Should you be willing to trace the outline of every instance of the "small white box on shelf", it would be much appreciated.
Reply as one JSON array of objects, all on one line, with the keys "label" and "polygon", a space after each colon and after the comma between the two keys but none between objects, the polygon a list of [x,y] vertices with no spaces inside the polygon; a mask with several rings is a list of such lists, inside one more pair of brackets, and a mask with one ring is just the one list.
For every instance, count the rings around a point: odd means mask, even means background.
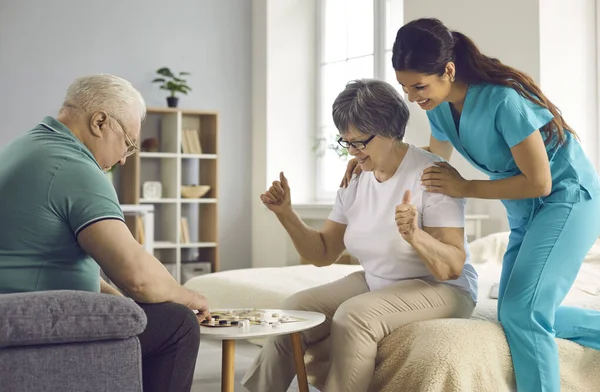
[{"label": "small white box on shelf", "polygon": [[151,200],[156,200],[162,198],[162,184],[157,181],[146,181],[143,185],[142,196],[144,199]]}]

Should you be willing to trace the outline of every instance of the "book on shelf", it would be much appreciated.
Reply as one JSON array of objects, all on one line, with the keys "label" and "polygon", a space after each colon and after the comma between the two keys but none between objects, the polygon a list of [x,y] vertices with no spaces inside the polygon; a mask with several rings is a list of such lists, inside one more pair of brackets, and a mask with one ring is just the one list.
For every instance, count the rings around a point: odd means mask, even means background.
[{"label": "book on shelf", "polygon": [[145,242],[145,237],[143,221],[141,216],[137,215],[135,219],[136,219],[136,232],[137,230],[136,236],[138,240],[139,243],[143,245]]},{"label": "book on shelf", "polygon": [[198,131],[194,129],[183,129],[182,132],[182,152],[185,154],[202,154],[202,150],[199,138]]},{"label": "book on shelf", "polygon": [[181,235],[180,242],[183,243],[188,243],[190,242],[189,235],[189,228],[188,221],[186,217],[181,217],[180,223],[181,227]]}]

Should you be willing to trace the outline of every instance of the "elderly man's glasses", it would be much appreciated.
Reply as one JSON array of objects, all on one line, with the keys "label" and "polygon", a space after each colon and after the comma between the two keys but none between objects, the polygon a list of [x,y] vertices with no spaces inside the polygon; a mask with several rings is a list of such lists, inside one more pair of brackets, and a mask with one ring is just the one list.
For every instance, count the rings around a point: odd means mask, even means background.
[{"label": "elderly man's glasses", "polygon": [[372,135],[367,139],[363,141],[350,141],[344,140],[340,137],[337,142],[338,142],[338,144],[344,148],[348,148],[352,147],[358,150],[361,150],[365,148],[370,141],[374,139],[375,135]]},{"label": "elderly man's glasses", "polygon": [[126,150],[125,154],[123,158],[126,158],[132,155],[137,151],[139,150],[139,148],[136,143],[133,142],[133,141],[127,133],[123,125],[120,120],[111,115],[108,115],[112,118],[118,123],[125,137],[126,141]]}]

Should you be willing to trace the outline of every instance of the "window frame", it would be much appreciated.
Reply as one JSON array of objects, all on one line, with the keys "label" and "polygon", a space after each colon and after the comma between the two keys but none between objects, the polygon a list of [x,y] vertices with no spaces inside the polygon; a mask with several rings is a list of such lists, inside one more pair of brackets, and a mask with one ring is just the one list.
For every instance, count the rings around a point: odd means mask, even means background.
[{"label": "window frame", "polygon": [[[324,90],[323,85],[323,67],[334,62],[328,63],[324,62],[325,17],[325,9],[327,0],[318,1],[317,10],[316,55],[315,73],[316,77],[315,117],[314,138],[318,146],[314,152],[315,161],[314,170],[313,200],[316,202],[331,202],[335,200],[336,192],[328,191],[322,187],[322,178],[324,174],[323,165],[324,165],[323,148],[327,149],[327,145],[323,146],[317,142],[323,137],[322,128],[324,116],[330,115],[330,113],[322,113],[322,107]],[[372,0],[373,4],[373,76],[375,79],[386,80],[386,55],[392,50],[386,48],[387,30],[387,0]],[[340,181],[344,173],[340,172]]]}]

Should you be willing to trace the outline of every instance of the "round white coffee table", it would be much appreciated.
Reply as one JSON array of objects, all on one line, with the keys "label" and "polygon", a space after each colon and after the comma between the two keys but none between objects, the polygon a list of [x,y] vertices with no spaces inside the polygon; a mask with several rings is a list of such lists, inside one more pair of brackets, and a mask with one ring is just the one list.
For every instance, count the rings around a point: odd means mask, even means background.
[{"label": "round white coffee table", "polygon": [[[245,328],[235,326],[227,327],[214,327],[200,326],[201,330],[201,337],[209,339],[222,340],[222,377],[221,392],[234,392],[234,366],[235,340],[266,337],[289,334],[291,338],[293,348],[295,365],[298,378],[298,384],[300,392],[308,392],[308,384],[304,360],[304,354],[302,350],[300,332],[319,325],[325,321],[325,315],[317,312],[271,309],[259,309],[272,313],[277,313],[282,316],[289,316],[303,319],[299,321],[283,323],[277,326],[263,325],[251,325]],[[210,312],[217,312],[226,311],[230,309],[214,309]]]}]

